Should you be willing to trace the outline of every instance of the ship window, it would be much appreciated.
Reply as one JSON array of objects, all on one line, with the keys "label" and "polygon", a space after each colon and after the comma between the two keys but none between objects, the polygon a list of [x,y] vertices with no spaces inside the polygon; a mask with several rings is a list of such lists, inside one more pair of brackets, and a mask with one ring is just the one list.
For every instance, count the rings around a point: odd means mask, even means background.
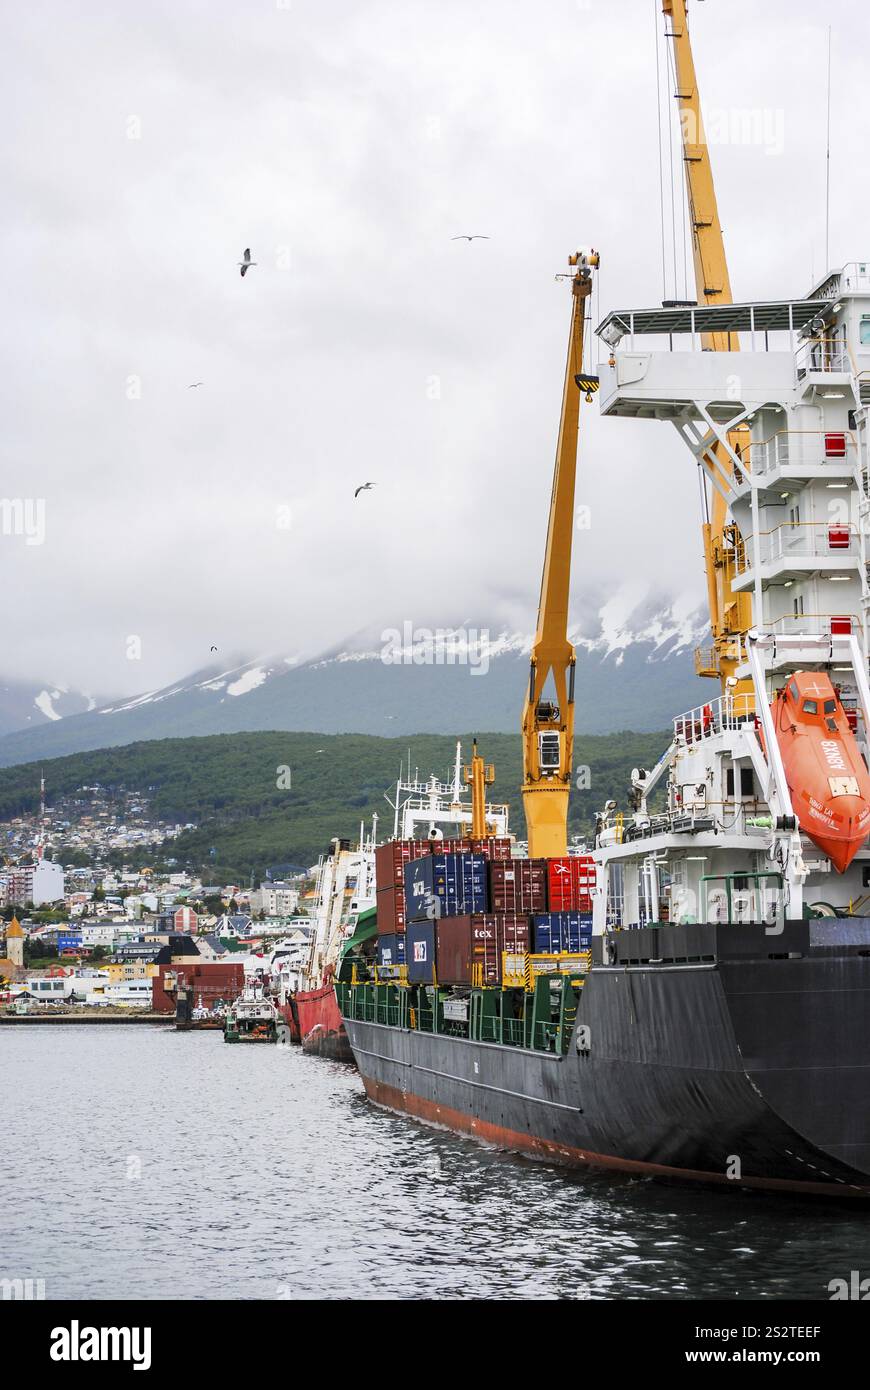
[{"label": "ship window", "polygon": [[[753,797],[755,793],[752,767],[740,767],[740,797]],[[726,772],[726,795],[731,798],[734,794],[734,768],[728,768]]]},{"label": "ship window", "polygon": [[847,777],[832,777],[828,779],[829,782],[830,794],[835,797],[844,795],[855,796],[861,795],[858,782],[855,777],[845,776]]},{"label": "ship window", "polygon": [[828,699],[824,701],[824,714],[829,715],[834,714],[836,710],[836,701],[832,699]]},{"label": "ship window", "polygon": [[792,682],[789,687],[789,692],[794,700],[797,702],[799,697],[798,689],[795,682]]},{"label": "ship window", "polygon": [[818,705],[816,700],[805,699],[803,703],[803,712],[814,715],[818,713]]},{"label": "ship window", "polygon": [[870,344],[870,317],[863,315],[860,324],[860,342],[865,345]]},{"label": "ship window", "polygon": [[828,730],[832,732],[837,732],[837,726],[836,721],[832,718],[827,718],[825,722]]}]

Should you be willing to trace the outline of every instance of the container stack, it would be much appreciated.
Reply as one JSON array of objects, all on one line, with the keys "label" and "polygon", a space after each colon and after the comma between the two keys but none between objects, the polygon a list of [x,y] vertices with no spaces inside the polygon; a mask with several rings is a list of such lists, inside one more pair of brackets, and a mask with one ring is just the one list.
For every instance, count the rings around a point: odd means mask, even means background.
[{"label": "container stack", "polygon": [[406,923],[404,872],[406,866],[411,860],[429,853],[429,844],[425,841],[395,840],[379,846],[375,852],[375,869],[377,924],[378,935],[393,935],[404,932]]},{"label": "container stack", "polygon": [[533,953],[543,956],[579,955],[591,950],[592,907],[595,867],[591,856],[572,856],[553,860],[512,858],[510,839],[493,837],[483,840],[392,841],[376,850],[378,961],[380,967],[405,966],[409,983],[454,986],[500,987],[504,955],[521,962]]}]

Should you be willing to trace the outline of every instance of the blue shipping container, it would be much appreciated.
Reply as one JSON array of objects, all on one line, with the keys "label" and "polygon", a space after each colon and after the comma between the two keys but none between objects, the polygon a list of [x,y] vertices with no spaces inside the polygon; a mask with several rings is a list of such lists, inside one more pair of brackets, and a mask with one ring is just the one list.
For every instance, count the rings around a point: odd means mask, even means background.
[{"label": "blue shipping container", "polygon": [[409,922],[406,929],[406,962],[409,981],[415,983],[432,983],[435,952],[435,922]]},{"label": "blue shipping container", "polygon": [[533,920],[534,952],[539,953],[571,953],[589,949],[591,945],[592,929],[592,915],[575,912],[556,912],[534,915]]},{"label": "blue shipping container", "polygon": [[378,939],[378,951],[377,962],[379,966],[394,966],[405,962],[405,940],[404,933],[381,935]]},{"label": "blue shipping container", "polygon": [[487,862],[483,856],[470,854],[428,855],[410,862],[405,868],[405,892],[407,921],[433,920],[439,917],[488,912],[489,904]]}]

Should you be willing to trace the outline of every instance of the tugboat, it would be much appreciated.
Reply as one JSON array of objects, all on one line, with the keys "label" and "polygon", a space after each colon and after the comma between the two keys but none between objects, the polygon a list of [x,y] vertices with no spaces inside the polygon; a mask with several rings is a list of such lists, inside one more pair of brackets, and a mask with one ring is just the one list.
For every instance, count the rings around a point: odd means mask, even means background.
[{"label": "tugboat", "polygon": [[242,994],[227,1010],[224,1025],[224,1041],[230,1043],[244,1042],[251,1043],[275,1043],[284,1032],[283,1021],[274,1001],[266,995],[263,985],[259,983],[247,984]]}]

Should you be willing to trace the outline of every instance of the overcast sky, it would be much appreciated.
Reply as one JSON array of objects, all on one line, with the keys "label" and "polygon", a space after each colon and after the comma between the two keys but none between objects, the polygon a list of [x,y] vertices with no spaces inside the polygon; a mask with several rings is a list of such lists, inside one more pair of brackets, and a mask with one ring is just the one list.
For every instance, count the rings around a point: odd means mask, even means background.
[{"label": "overcast sky", "polygon": [[[661,299],[654,0],[552,0],[536,5],[508,0],[261,0],[118,0],[28,4],[4,8],[2,49],[3,497],[45,500],[45,543],[0,535],[5,639],[0,675],[63,682],[100,694],[148,690],[231,653],[315,652],[365,628],[484,617],[533,627],[564,363],[570,292],[555,276],[578,243],[601,248],[597,314]],[[712,156],[736,299],[804,294],[823,269],[826,28],[833,24],[832,264],[870,255],[870,183],[866,177],[868,7],[853,0],[706,0],[690,8],[699,81],[707,110],[764,112],[763,140],[717,143]],[[622,592],[621,604],[703,601],[696,477],[670,425],[598,419],[596,404],[583,413],[577,499],[592,507],[592,526],[575,545],[574,611],[587,625],[606,596]],[[248,244],[258,265],[242,280],[235,264]],[[142,638],[142,659],[127,659],[129,636]],[[462,232],[485,233],[490,241],[451,242]],[[371,479],[378,485],[354,501],[354,487]]]}]

